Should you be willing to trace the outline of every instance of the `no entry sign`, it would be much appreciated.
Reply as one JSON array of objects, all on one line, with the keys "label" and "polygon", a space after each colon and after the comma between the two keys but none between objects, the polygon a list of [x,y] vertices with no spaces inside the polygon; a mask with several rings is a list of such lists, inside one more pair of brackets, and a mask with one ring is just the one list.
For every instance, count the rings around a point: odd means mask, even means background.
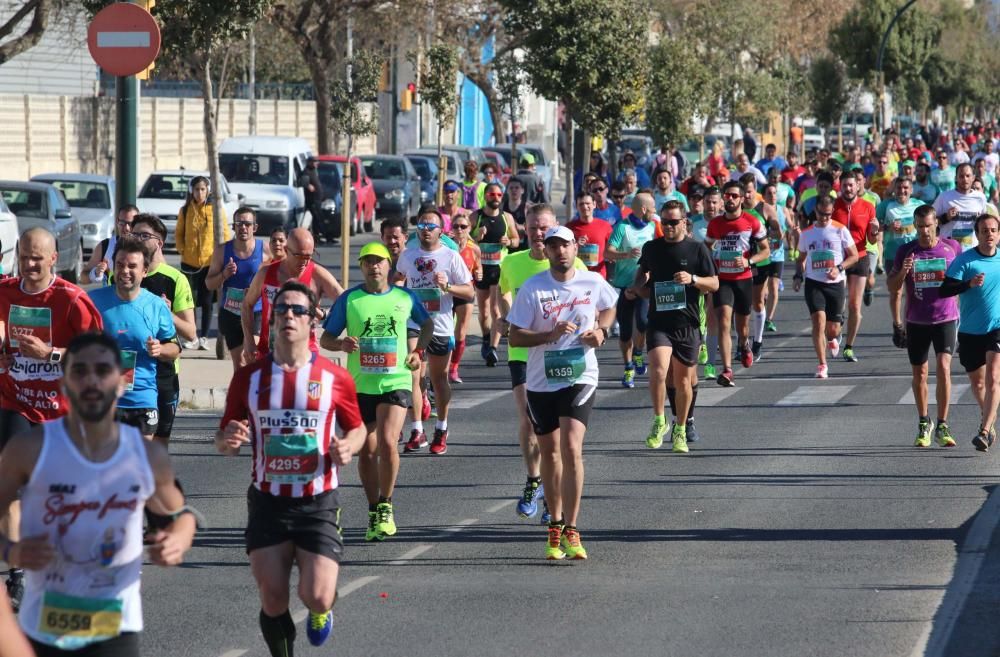
[{"label": "no entry sign", "polygon": [[108,73],[117,76],[127,76],[134,75],[146,69],[155,59],[159,51],[161,40],[159,27],[149,12],[142,7],[128,2],[120,2],[107,6],[95,15],[88,28],[88,48],[95,62]]}]

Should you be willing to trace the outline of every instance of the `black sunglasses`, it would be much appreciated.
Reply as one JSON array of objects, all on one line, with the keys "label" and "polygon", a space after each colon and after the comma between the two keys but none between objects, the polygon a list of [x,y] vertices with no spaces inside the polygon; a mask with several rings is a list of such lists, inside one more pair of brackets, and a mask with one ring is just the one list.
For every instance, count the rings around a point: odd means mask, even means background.
[{"label": "black sunglasses", "polygon": [[298,317],[310,315],[311,313],[309,307],[299,304],[278,303],[273,306],[273,312],[277,315],[283,315],[291,310],[294,316]]}]

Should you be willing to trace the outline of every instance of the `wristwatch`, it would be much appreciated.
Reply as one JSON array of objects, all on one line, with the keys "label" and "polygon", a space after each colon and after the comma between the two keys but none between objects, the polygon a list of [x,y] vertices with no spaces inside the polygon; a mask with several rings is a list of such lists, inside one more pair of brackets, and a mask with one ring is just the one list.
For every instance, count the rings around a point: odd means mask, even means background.
[{"label": "wristwatch", "polygon": [[837,267],[837,268],[839,272],[843,272],[844,270],[844,268],[842,264],[838,264]]},{"label": "wristwatch", "polygon": [[690,285],[695,286],[697,283],[697,279],[696,275],[692,274],[691,278],[691,282]]},{"label": "wristwatch", "polygon": [[57,364],[61,362],[62,358],[62,353],[57,350],[53,348],[53,350],[50,354],[47,361],[51,364]]}]

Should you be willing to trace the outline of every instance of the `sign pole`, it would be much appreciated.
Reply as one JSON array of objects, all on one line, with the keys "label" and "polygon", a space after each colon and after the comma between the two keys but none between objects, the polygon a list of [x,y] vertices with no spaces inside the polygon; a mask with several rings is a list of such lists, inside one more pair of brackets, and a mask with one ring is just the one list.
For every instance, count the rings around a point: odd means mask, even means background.
[{"label": "sign pole", "polygon": [[137,131],[138,97],[138,81],[135,75],[116,78],[116,147],[115,170],[117,205],[118,209],[127,204],[134,204],[136,199],[138,154]]}]

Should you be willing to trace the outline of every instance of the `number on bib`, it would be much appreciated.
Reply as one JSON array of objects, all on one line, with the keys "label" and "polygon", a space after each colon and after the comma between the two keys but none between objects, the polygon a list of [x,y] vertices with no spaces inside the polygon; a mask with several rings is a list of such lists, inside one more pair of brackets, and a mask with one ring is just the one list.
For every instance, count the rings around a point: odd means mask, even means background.
[{"label": "number on bib", "polygon": [[395,370],[397,365],[397,343],[395,337],[360,337],[359,342],[359,361],[361,373],[378,374],[390,373]]},{"label": "number on bib", "polygon": [[570,349],[546,351],[544,355],[544,364],[546,380],[551,384],[575,383],[583,374],[586,368],[585,357],[583,348],[579,347]]},{"label": "number on bib", "polygon": [[814,272],[827,270],[836,266],[834,252],[828,249],[823,250],[815,250],[810,253],[810,259],[811,267]]},{"label": "number on bib", "polygon": [[98,640],[104,640],[118,636],[120,632],[123,602],[119,599],[96,599],[71,596],[49,591],[45,591],[43,598],[38,630],[43,633],[56,636]]},{"label": "number on bib", "polygon": [[226,291],[223,308],[227,311],[236,315],[240,315],[242,311],[242,305],[245,295],[245,289],[233,287],[228,287]]},{"label": "number on bib", "polygon": [[670,281],[656,282],[654,288],[656,310],[660,312],[667,311],[671,311],[684,309],[687,305],[685,286],[682,284]]},{"label": "number on bib", "polygon": [[318,468],[319,458],[317,439],[315,433],[287,434],[272,434],[267,435],[265,446],[265,479],[272,483],[300,484],[309,482],[313,479]]},{"label": "number on bib", "polygon": [[944,258],[935,258],[927,259],[915,259],[913,272],[914,286],[917,289],[937,288],[943,283],[947,266]]},{"label": "number on bib", "polygon": [[720,273],[735,274],[739,274],[745,272],[745,266],[738,266],[736,263],[743,255],[742,251],[719,250],[719,269]]},{"label": "number on bib", "polygon": [[434,316],[438,314],[441,308],[441,299],[442,293],[439,287],[431,287],[429,288],[417,288],[413,290],[416,295],[430,315]]},{"label": "number on bib", "polygon": [[125,381],[125,390],[130,391],[134,390],[135,372],[137,356],[137,352],[132,350],[122,350],[121,352],[123,373]]}]

